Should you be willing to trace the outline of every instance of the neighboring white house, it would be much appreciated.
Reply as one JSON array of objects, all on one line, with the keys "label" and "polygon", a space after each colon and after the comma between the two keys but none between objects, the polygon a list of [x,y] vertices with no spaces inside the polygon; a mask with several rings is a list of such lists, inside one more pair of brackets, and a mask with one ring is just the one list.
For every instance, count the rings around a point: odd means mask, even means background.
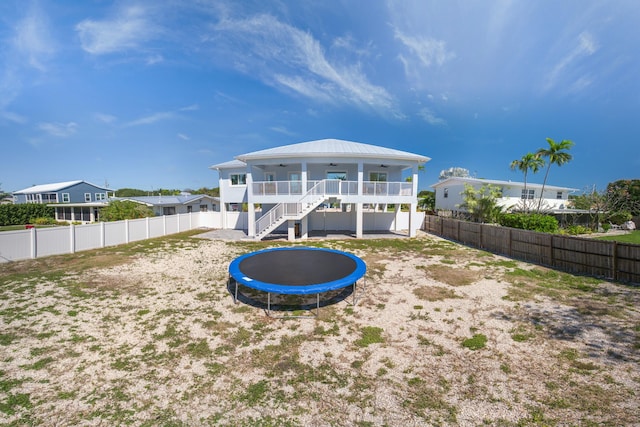
[{"label": "neighboring white house", "polygon": [[[309,231],[344,230],[355,231],[356,237],[362,237],[364,231],[385,229],[392,230],[397,228],[401,204],[410,205],[408,227],[409,236],[414,236],[420,225],[416,211],[419,167],[431,159],[420,155],[373,145],[334,139],[323,139],[267,149],[237,156],[232,161],[211,166],[219,175],[220,200],[223,228],[233,228],[233,224],[226,224],[226,213],[232,211],[242,211],[244,203],[247,207],[247,234],[258,239],[262,238],[285,225],[290,241],[294,238],[296,228],[302,238],[307,238]],[[394,205],[394,212],[386,212],[389,204]]]},{"label": "neighboring white house", "polygon": [[[501,188],[502,197],[497,201],[498,205],[503,206],[506,210],[519,207],[526,203],[530,206],[536,207],[542,190],[542,184],[527,183],[526,188],[524,183],[518,182],[462,177],[452,177],[431,185],[435,192],[435,205],[437,211],[466,211],[461,206],[464,202],[462,194],[465,184],[472,185],[476,190],[487,184]],[[573,188],[545,185],[542,200],[542,210],[551,213],[563,213],[571,210],[568,204],[568,195],[578,190]]]},{"label": "neighboring white house", "polygon": [[197,195],[183,194],[185,195],[169,196],[158,195],[156,196],[142,196],[122,197],[110,199],[111,200],[131,201],[145,205],[151,208],[156,216],[181,214],[195,212],[214,212],[219,211],[219,199],[208,195]]}]

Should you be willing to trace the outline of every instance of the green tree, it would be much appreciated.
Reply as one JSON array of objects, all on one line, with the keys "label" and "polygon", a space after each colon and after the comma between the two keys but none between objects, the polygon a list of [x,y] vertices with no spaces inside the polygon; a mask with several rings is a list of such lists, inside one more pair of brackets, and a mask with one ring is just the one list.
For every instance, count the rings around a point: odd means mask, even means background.
[{"label": "green tree", "polygon": [[540,211],[544,190],[547,180],[550,168],[554,164],[560,167],[572,160],[572,155],[567,152],[575,143],[569,140],[564,140],[557,142],[550,138],[545,138],[548,144],[548,148],[541,148],[536,153],[537,156],[547,158],[547,167],[538,204],[538,212]]},{"label": "green tree", "polygon": [[[527,191],[527,177],[529,171],[536,173],[543,167],[545,163],[543,159],[537,154],[531,153],[527,153],[519,160],[516,159],[511,162],[510,167],[513,170],[520,170],[524,175],[524,195],[528,194]],[[523,199],[523,211],[527,213],[529,205],[527,198]]]},{"label": "green tree", "polygon": [[124,201],[116,200],[110,202],[107,206],[101,209],[100,214],[101,221],[118,221],[128,219],[134,219],[154,216],[153,210],[149,207],[145,205],[131,201]]},{"label": "green tree", "polygon": [[424,190],[419,192],[418,197],[418,207],[424,211],[435,211],[435,192],[426,190]]},{"label": "green tree", "polygon": [[607,187],[606,192],[610,201],[609,209],[612,211],[627,211],[636,216],[640,215],[640,179],[630,179],[626,180],[619,180],[608,184]]},{"label": "green tree", "polygon": [[134,197],[145,196],[149,195],[149,192],[147,191],[137,189],[129,188],[122,188],[115,191],[115,196],[118,197]]},{"label": "green tree", "polygon": [[479,222],[497,222],[503,210],[502,206],[498,205],[497,200],[502,197],[502,191],[500,187],[489,184],[484,185],[478,189],[469,184],[465,184],[464,190],[462,194],[464,201],[459,207],[465,209],[471,216],[474,221]]},{"label": "green tree", "polygon": [[202,188],[195,190],[190,191],[190,193],[195,194],[203,194],[208,195],[214,197],[219,197],[220,193],[218,187],[210,188],[202,187]]}]

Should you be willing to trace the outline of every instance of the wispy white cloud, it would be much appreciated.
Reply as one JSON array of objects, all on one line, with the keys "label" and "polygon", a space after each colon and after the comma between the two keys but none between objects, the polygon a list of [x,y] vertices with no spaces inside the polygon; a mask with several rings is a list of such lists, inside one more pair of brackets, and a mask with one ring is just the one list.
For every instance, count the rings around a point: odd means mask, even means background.
[{"label": "wispy white cloud", "polygon": [[188,106],[180,108],[179,110],[182,111],[196,111],[200,108],[198,104],[193,104]]},{"label": "wispy white cloud", "polygon": [[418,116],[422,118],[426,122],[434,126],[446,126],[447,124],[446,120],[442,118],[436,116],[435,113],[428,108],[423,108],[418,111]]},{"label": "wispy white cloud", "polygon": [[159,54],[155,54],[147,57],[145,63],[148,65],[154,65],[160,63],[164,61],[164,57],[163,56]]},{"label": "wispy white cloud", "polygon": [[[593,55],[599,48],[598,44],[594,38],[590,33],[585,31],[579,34],[577,38],[577,43],[575,47],[563,57],[559,60],[553,69],[547,74],[544,89],[549,90],[558,84],[558,82],[565,73],[582,58]],[[578,78],[574,87],[575,88],[588,86],[588,84],[584,84],[590,79],[586,78]],[[582,80],[582,84],[578,83]]]},{"label": "wispy white cloud", "polygon": [[61,137],[68,137],[76,133],[78,128],[77,123],[73,122],[66,123],[66,124],[57,122],[53,123],[49,122],[42,122],[38,124],[38,128],[52,136]]},{"label": "wispy white cloud", "polygon": [[[50,62],[56,52],[56,44],[50,30],[51,26],[46,14],[40,8],[38,3],[33,2],[20,10],[24,14],[15,19],[13,27],[9,27],[8,34],[0,39],[0,113],[4,119],[17,123],[24,123],[25,118],[6,110],[21,93],[23,88],[26,83],[37,79],[46,72]],[[8,16],[5,21],[11,21]]]},{"label": "wispy white cloud", "polygon": [[12,41],[16,52],[25,57],[28,64],[32,67],[40,71],[46,71],[45,61],[53,55],[56,51],[52,36],[50,32],[50,25],[46,15],[38,8],[36,3],[32,3],[28,9],[27,15],[21,20],[16,23],[15,30],[15,34]]},{"label": "wispy white cloud", "polygon": [[100,113],[96,113],[95,112],[94,117],[97,121],[108,124],[114,123],[117,119],[118,118],[114,116],[109,114]]},{"label": "wispy white cloud", "polygon": [[126,124],[127,127],[145,125],[153,124],[160,121],[176,118],[178,116],[172,112],[158,112],[147,116],[131,121]]},{"label": "wispy white cloud", "polygon": [[182,133],[179,133],[177,134],[178,138],[179,138],[185,141],[189,141],[190,139],[190,137]]},{"label": "wispy white cloud", "polygon": [[10,111],[0,111],[0,117],[4,120],[12,122],[18,124],[24,124],[28,121],[26,117]]},{"label": "wispy white cloud", "polygon": [[[421,65],[428,68],[434,65],[441,66],[448,62],[456,57],[455,52],[447,50],[445,41],[427,37],[417,37],[406,34],[396,29],[395,34],[395,38],[401,41],[418,60]],[[409,60],[404,55],[404,60]]]},{"label": "wispy white cloud", "polygon": [[160,33],[159,27],[149,19],[149,13],[141,6],[127,6],[117,12],[116,17],[99,21],[88,19],[84,20],[77,24],[75,28],[80,38],[82,48],[87,52],[94,55],[101,55],[108,54],[136,49],[155,37]]},{"label": "wispy white cloud", "polygon": [[285,127],[281,126],[274,126],[269,129],[275,132],[289,136],[294,136],[298,135],[296,133],[289,130]]},{"label": "wispy white cloud", "polygon": [[[270,15],[257,15],[249,18],[240,20],[224,19],[215,28],[219,36],[225,39],[225,43],[219,44],[224,47],[226,56],[234,58],[230,61],[236,69],[245,73],[253,73],[266,83],[284,89],[289,90],[318,102],[340,104],[346,103],[385,111],[394,110],[394,98],[384,88],[369,81],[358,62],[345,63],[328,57],[320,42],[309,33],[282,22]],[[338,39],[337,45],[351,44],[352,40]]]},{"label": "wispy white cloud", "polygon": [[130,121],[125,124],[125,127],[128,127],[153,124],[162,121],[166,120],[170,120],[179,118],[183,116],[180,112],[186,112],[199,110],[199,105],[193,104],[188,106],[180,108],[174,111],[156,112],[140,118]]}]

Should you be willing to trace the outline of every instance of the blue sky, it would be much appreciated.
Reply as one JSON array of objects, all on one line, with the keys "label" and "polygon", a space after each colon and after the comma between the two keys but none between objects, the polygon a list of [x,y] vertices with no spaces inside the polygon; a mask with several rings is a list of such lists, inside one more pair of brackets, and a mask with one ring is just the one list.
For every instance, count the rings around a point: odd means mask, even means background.
[{"label": "blue sky", "polygon": [[[571,163],[551,169],[548,183],[582,189],[596,185],[600,189],[616,179],[640,178],[640,30],[640,5],[636,0],[442,1],[417,0],[379,1],[266,1],[145,1],[5,0],[0,3],[0,189],[11,192],[36,184],[81,179],[112,188],[177,189],[217,186],[217,174],[208,167],[231,159],[236,155],[270,147],[325,138],[346,139],[418,153],[433,158],[419,178],[421,190],[436,182],[440,171],[455,166],[468,169],[477,177],[521,181],[523,174],[509,170],[509,162],[546,145],[545,137],[574,140]],[[544,172],[529,176],[529,182],[542,182]]]}]

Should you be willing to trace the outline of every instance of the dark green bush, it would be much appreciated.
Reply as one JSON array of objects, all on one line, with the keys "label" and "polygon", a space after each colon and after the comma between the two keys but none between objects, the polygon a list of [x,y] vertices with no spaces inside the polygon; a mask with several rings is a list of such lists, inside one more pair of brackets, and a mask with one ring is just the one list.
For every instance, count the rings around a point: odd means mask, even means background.
[{"label": "dark green bush", "polygon": [[0,226],[17,225],[27,224],[38,218],[55,218],[55,208],[40,204],[6,204],[4,205],[0,205]]},{"label": "dark green bush", "polygon": [[508,213],[500,216],[499,221],[500,225],[513,228],[551,233],[557,232],[558,228],[558,221],[553,216],[531,213],[532,214],[518,213]]},{"label": "dark green bush", "polygon": [[620,225],[632,219],[632,215],[630,212],[624,211],[617,211],[619,212],[614,212],[609,215],[607,220],[614,224]]}]

